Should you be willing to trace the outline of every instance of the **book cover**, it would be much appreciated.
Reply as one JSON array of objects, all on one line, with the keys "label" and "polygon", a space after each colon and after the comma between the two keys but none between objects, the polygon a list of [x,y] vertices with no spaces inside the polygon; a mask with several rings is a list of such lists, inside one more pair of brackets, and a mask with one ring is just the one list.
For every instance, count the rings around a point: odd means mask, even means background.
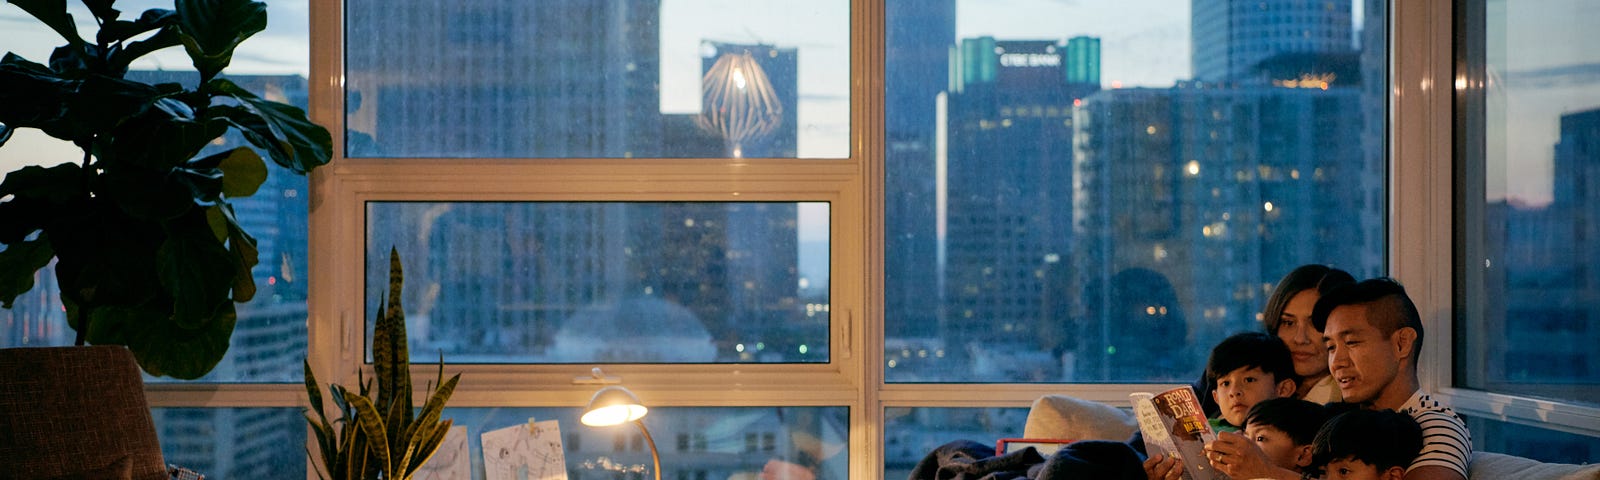
[{"label": "book cover", "polygon": [[1164,454],[1179,458],[1185,480],[1226,480],[1228,476],[1216,470],[1208,461],[1203,447],[1215,440],[1215,434],[1208,423],[1196,394],[1188,385],[1156,394],[1141,392],[1129,394],[1149,455]]}]

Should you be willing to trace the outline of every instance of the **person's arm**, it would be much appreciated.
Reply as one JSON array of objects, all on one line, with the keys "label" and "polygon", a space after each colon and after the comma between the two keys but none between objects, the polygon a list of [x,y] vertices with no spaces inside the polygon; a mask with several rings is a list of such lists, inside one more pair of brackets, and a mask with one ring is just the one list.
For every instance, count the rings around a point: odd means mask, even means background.
[{"label": "person's arm", "polygon": [[1404,477],[1405,480],[1466,480],[1464,476],[1453,469],[1446,467],[1429,465],[1431,466],[1421,466],[1408,470]]}]

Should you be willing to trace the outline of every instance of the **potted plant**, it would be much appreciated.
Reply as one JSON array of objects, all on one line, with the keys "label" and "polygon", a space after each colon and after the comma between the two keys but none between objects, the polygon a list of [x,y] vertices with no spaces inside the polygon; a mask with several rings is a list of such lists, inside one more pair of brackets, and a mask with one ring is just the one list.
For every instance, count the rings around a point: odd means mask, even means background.
[{"label": "potted plant", "polygon": [[429,389],[431,393],[420,412],[414,412],[404,311],[400,303],[403,280],[403,271],[398,253],[391,248],[388,300],[380,299],[373,332],[373,363],[376,389],[358,372],[358,390],[354,391],[337,384],[329,384],[330,397],[341,416],[331,421],[324,412],[322,393],[307,361],[304,375],[312,413],[306,413],[307,420],[315,434],[321,459],[319,477],[334,480],[374,479],[409,480],[437,450],[452,425],[452,420],[440,420],[443,409],[460,378],[459,374],[444,380],[442,354],[437,382]]},{"label": "potted plant", "polygon": [[[32,288],[36,272],[53,260],[67,320],[76,333],[76,344],[120,344],[128,346],[147,373],[185,379],[198,378],[211,370],[227,352],[236,317],[234,303],[250,301],[256,289],[250,270],[257,262],[255,239],[241,227],[228,201],[253,194],[269,173],[261,153],[281,167],[302,175],[331,159],[331,137],[326,129],[310,122],[303,110],[263,98],[219,75],[228,65],[237,46],[267,25],[265,4],[247,0],[175,0],[174,9],[150,9],[133,18],[123,18],[111,0],[82,0],[99,29],[92,38],[81,36],[64,0],[8,0],[67,40],[44,65],[8,52],[0,62],[0,146],[19,128],[34,128],[82,148],[83,157],[48,168],[29,166],[6,174],[0,190],[0,303],[9,308],[16,297]],[[131,62],[156,50],[182,46],[199,76],[194,88],[172,83],[148,84],[125,79]],[[253,145],[203,153],[206,145],[234,131]]]}]

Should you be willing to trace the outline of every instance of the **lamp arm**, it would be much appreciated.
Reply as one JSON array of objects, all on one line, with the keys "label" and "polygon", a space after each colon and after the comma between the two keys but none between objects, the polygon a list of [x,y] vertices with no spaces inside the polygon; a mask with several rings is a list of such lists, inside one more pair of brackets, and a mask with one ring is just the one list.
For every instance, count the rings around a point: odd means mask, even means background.
[{"label": "lamp arm", "polygon": [[648,430],[640,419],[633,422],[641,431],[650,449],[654,466],[654,476],[655,480],[661,480],[661,468],[659,456],[656,444]]}]

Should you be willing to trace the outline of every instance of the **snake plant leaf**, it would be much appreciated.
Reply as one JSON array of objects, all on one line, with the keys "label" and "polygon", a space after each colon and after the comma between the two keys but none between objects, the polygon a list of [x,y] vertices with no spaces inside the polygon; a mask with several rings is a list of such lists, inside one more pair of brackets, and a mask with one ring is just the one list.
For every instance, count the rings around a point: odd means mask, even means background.
[{"label": "snake plant leaf", "polygon": [[202,82],[209,81],[230,64],[235,48],[244,40],[265,29],[267,22],[266,4],[259,2],[244,0],[176,0],[176,9],[178,13],[179,37],[195,68],[201,75]]},{"label": "snake plant leaf", "polygon": [[357,395],[352,395],[346,392],[346,401],[354,408],[356,415],[356,421],[363,433],[369,440],[369,450],[374,456],[380,465],[389,466],[390,462],[389,445],[384,440],[386,436],[386,430],[385,425],[377,409],[371,400],[365,397]]},{"label": "snake plant leaf", "polygon": [[0,250],[0,306],[11,308],[16,297],[32,289],[36,272],[48,265],[49,261],[55,256],[47,239],[36,239],[8,244],[4,250]]},{"label": "snake plant leaf", "polygon": [[65,0],[7,0],[7,2],[16,5],[49,27],[71,43],[78,44],[85,43],[77,31],[73,18],[68,12]]},{"label": "snake plant leaf", "polygon": [[265,100],[227,79],[218,78],[201,85],[201,91],[225,94],[245,105],[248,109],[218,107],[210,109],[232,122],[242,130],[248,141],[268,152],[270,158],[279,165],[298,173],[304,173],[315,167],[326,164],[332,157],[332,136],[325,128],[310,121],[303,110],[293,106]]}]

